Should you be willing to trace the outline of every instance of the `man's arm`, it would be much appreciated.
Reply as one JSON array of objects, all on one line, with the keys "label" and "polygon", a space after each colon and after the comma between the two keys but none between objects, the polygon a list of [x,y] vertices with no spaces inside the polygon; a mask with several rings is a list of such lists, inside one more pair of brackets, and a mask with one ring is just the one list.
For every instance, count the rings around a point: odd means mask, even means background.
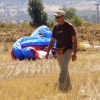
[{"label": "man's arm", "polygon": [[72,36],[73,46],[73,50],[72,61],[78,60],[77,59],[77,55],[76,57],[77,51],[77,39],[76,35],[74,36]]},{"label": "man's arm", "polygon": [[77,39],[76,35],[74,36],[72,36],[73,46],[73,53],[76,54],[77,52]]},{"label": "man's arm", "polygon": [[48,59],[49,53],[49,52],[54,44],[55,40],[55,38],[51,38],[50,43],[49,42],[47,53],[45,57]]}]

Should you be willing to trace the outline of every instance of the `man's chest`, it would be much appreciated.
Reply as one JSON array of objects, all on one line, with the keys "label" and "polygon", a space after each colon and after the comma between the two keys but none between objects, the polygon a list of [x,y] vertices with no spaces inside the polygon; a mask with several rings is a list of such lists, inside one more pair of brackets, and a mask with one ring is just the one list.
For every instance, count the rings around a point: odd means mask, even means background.
[{"label": "man's chest", "polygon": [[66,26],[66,28],[64,27],[57,27],[55,33],[56,37],[58,38],[62,38],[69,37],[69,35],[70,35],[68,30]]}]

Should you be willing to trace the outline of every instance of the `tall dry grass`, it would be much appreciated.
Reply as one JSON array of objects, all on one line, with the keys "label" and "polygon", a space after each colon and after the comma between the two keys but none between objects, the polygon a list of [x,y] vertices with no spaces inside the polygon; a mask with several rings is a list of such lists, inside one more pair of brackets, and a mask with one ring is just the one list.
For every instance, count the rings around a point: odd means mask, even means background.
[{"label": "tall dry grass", "polygon": [[[95,52],[96,51],[89,52],[91,51],[83,52],[79,52],[77,56],[78,56],[78,58],[76,62],[74,62],[70,61],[69,67],[70,77],[71,75],[72,90],[67,93],[62,93],[62,92],[58,90],[58,83],[59,71],[59,67],[57,61],[54,59],[45,60],[45,59],[34,61],[27,61],[29,60],[24,61],[12,60],[9,53],[12,45],[12,43],[8,43],[7,46],[8,51],[3,51],[3,49],[0,49],[0,100],[100,100],[100,57],[100,53],[99,51]],[[1,47],[3,46],[2,44]]]}]

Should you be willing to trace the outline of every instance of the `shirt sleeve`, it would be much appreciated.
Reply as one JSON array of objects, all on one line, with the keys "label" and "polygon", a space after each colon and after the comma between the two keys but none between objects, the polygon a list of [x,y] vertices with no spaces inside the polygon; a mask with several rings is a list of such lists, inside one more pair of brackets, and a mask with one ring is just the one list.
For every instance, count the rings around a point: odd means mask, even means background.
[{"label": "shirt sleeve", "polygon": [[52,38],[56,38],[55,33],[56,25],[55,25],[52,32]]},{"label": "shirt sleeve", "polygon": [[76,32],[73,26],[71,24],[70,28],[70,32],[71,36],[75,36],[76,34]]}]

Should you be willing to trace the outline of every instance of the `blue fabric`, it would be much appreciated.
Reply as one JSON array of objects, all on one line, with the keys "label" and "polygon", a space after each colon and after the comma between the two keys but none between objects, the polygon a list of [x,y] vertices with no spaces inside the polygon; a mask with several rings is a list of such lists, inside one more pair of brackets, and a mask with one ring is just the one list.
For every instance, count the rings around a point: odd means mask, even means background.
[{"label": "blue fabric", "polygon": [[[38,46],[43,46],[47,47],[51,39],[52,33],[47,26],[42,26],[38,28],[31,34],[33,35],[29,36],[23,37],[17,40],[14,44],[12,48],[12,53],[13,51],[14,56],[20,60],[23,60],[27,58],[27,59],[34,58],[34,56],[33,52],[30,50],[31,49],[26,47],[33,46],[31,47]],[[53,48],[56,48],[56,43],[55,41]],[[22,49],[23,48],[25,49]]]},{"label": "blue fabric", "polygon": [[28,59],[33,59],[34,57],[34,55],[31,49],[29,48],[24,48],[22,51],[23,54],[25,59],[27,58]]},{"label": "blue fabric", "polygon": [[21,43],[21,39],[18,39],[14,44],[12,50],[13,53],[15,57],[19,59],[19,60],[23,60],[24,58],[24,56],[22,52]]},{"label": "blue fabric", "polygon": [[38,28],[33,32],[31,36],[36,36],[42,34],[43,37],[47,38],[51,38],[52,34],[52,33],[48,27],[44,25]]},{"label": "blue fabric", "polygon": [[21,46],[22,48],[28,46],[48,46],[49,43],[51,38],[46,38],[42,37],[42,38],[39,36],[35,36],[33,37],[23,37],[21,40]]}]

